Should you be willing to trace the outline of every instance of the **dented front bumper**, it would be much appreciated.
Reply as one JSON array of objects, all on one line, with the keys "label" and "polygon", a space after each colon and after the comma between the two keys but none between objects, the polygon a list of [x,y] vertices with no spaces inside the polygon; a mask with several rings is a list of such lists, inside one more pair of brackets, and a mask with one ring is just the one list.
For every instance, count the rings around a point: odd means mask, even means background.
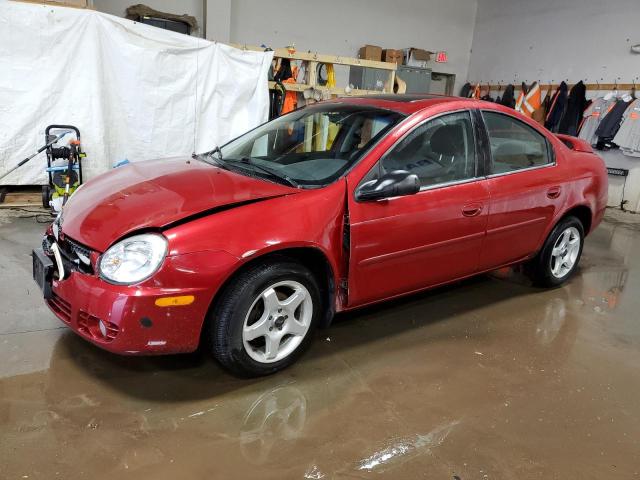
[{"label": "dented front bumper", "polygon": [[[50,264],[42,277],[46,303],[56,316],[82,337],[102,348],[118,354],[161,354],[191,352],[198,348],[202,328],[214,295],[239,259],[227,253],[206,251],[166,257],[161,268],[153,277],[138,285],[114,285],[106,282],[94,274],[86,273],[77,269],[67,272],[64,279],[57,278],[56,261],[40,250],[34,252],[34,278],[39,274],[35,258],[49,259]],[[176,298],[188,298],[188,301],[172,301]]]}]

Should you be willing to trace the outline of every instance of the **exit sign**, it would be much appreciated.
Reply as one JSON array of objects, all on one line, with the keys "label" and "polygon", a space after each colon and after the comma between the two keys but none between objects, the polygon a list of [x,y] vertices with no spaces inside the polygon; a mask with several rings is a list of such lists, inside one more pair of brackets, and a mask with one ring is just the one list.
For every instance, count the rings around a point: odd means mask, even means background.
[{"label": "exit sign", "polygon": [[436,53],[436,56],[435,61],[438,63],[447,63],[448,61],[448,57],[446,51],[440,51]]}]

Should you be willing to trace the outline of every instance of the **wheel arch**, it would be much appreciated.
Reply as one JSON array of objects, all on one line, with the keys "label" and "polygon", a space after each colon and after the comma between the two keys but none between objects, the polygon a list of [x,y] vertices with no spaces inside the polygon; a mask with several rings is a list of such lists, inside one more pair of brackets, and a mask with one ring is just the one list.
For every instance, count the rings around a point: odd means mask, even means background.
[{"label": "wheel arch", "polygon": [[[320,323],[320,327],[327,327],[331,322],[335,313],[336,277],[335,272],[327,255],[323,250],[315,246],[303,245],[305,246],[282,246],[278,248],[253,254],[249,259],[237,266],[225,279],[215,293],[211,301],[206,318],[211,318],[211,313],[227,287],[238,275],[257,264],[271,260],[275,261],[285,259],[294,261],[308,268],[314,275],[318,281],[321,293],[325,313]],[[201,342],[207,328],[206,320],[201,331]]]},{"label": "wheel arch", "polygon": [[565,219],[570,216],[576,217],[581,223],[584,229],[585,237],[589,234],[593,223],[593,212],[591,207],[586,204],[577,204],[567,209],[562,213],[557,215],[552,222],[549,223],[542,237],[541,243],[535,253],[528,258],[535,258],[540,252],[546,240],[556,226]]},{"label": "wheel arch", "polygon": [[590,233],[593,221],[593,213],[590,207],[586,205],[576,205],[566,211],[563,215],[559,217],[555,224],[556,225],[561,221],[566,218],[570,216],[574,216],[582,223],[585,235],[585,236]]}]

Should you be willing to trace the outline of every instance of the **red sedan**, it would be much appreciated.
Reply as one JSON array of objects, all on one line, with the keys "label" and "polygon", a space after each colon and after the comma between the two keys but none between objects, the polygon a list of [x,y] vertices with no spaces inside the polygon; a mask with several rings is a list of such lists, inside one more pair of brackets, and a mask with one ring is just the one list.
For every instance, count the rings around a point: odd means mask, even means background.
[{"label": "red sedan", "polygon": [[415,292],[523,261],[535,284],[552,287],[564,283],[577,268],[585,236],[601,222],[607,199],[607,174],[603,163],[582,140],[553,134],[510,109],[479,101],[447,97],[406,95],[339,99],[308,106],[265,124],[215,150],[190,157],[136,163],[111,171],[89,182],[75,193],[44,237],[42,249],[34,250],[34,278],[42,286],[47,304],[58,317],[84,338],[107,350],[122,354],[156,354],[194,351],[204,341],[222,365],[245,377],[273,373],[292,363],[306,348],[316,327],[329,324],[335,313]]}]

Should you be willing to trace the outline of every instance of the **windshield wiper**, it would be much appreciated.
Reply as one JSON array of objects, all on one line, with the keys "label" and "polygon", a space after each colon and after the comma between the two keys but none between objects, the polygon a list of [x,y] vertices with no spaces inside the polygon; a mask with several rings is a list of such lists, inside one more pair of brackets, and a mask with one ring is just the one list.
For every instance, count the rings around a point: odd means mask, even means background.
[{"label": "windshield wiper", "polygon": [[198,155],[200,155],[206,157],[211,155],[215,153],[217,153],[218,158],[222,160],[223,156],[222,157],[222,152],[219,146],[216,146],[215,148],[209,151],[203,153]]},{"label": "windshield wiper", "polygon": [[213,149],[199,154],[193,153],[191,157],[195,159],[198,159],[203,160],[206,162],[205,158],[215,153],[217,153],[217,158],[221,160],[222,160],[222,154],[221,150],[219,146],[217,146]]},{"label": "windshield wiper", "polygon": [[240,159],[223,159],[221,155],[217,159],[224,164],[225,163],[248,165],[269,175],[280,179],[286,181],[289,185],[298,188],[300,184],[287,175],[281,172],[276,171],[264,166],[260,165],[256,163],[249,157],[243,157]]}]

